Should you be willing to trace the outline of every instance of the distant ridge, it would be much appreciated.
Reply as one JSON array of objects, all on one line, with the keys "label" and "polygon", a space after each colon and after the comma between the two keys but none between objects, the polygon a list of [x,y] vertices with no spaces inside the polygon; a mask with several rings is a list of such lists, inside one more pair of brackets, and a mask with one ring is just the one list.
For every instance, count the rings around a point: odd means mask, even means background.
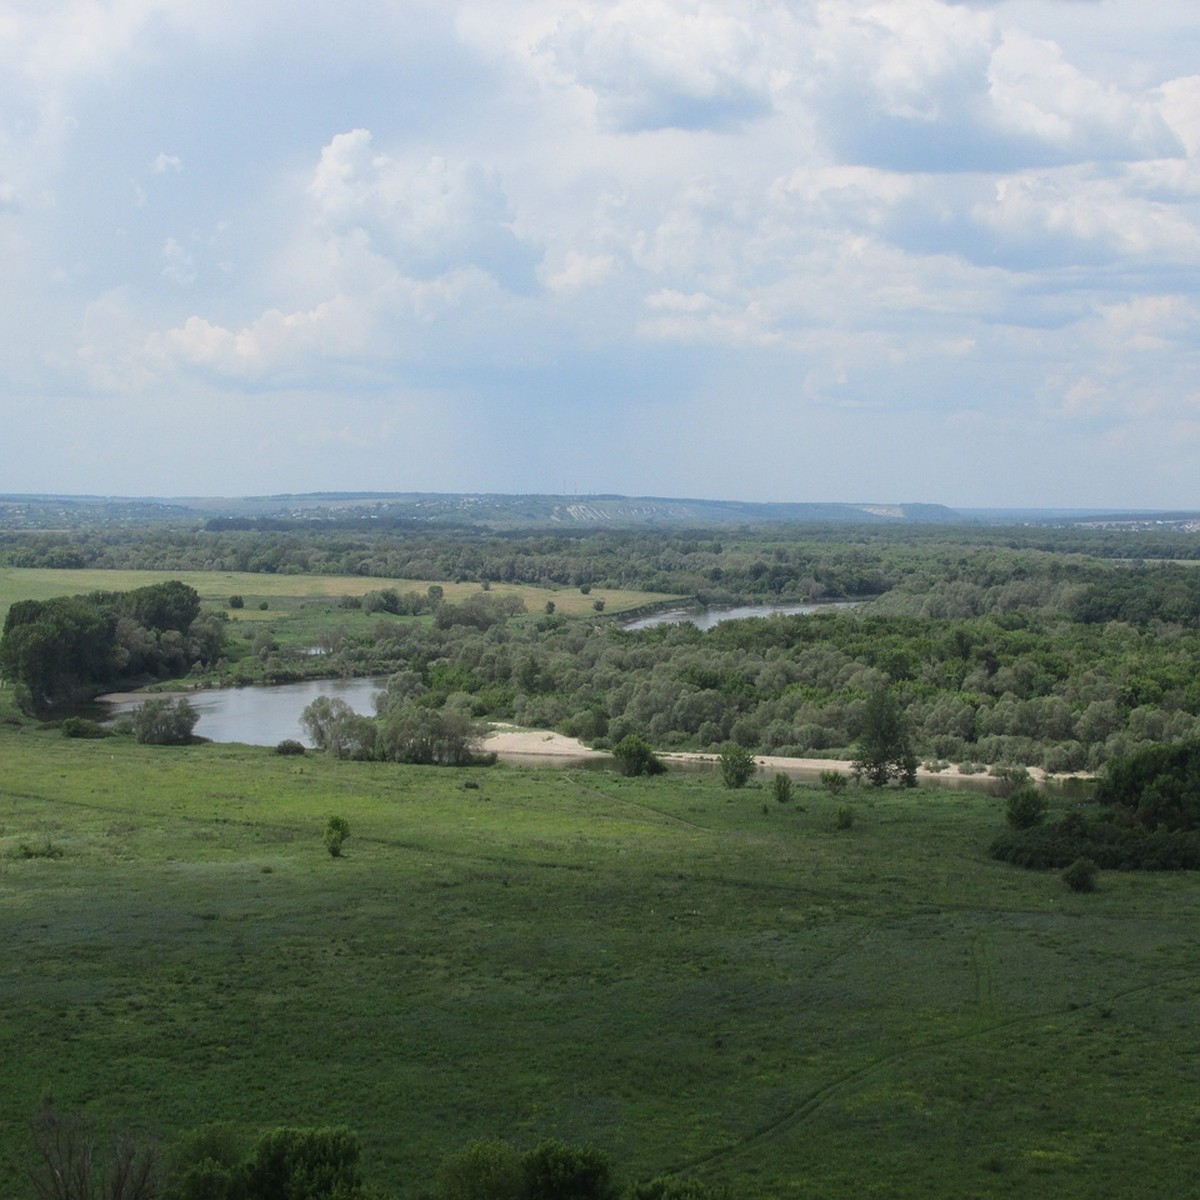
[{"label": "distant ridge", "polygon": [[765,502],[658,497],[632,497],[609,493],[573,496],[542,494],[325,491],[240,497],[143,497],[0,494],[0,529],[68,529],[91,525],[173,524],[230,529],[307,527],[317,523],[350,528],[532,530],[536,529],[705,528],[774,524],[955,525],[1091,525],[1117,529],[1165,527],[1200,532],[1200,513],[1099,509],[957,509],[929,503]]}]

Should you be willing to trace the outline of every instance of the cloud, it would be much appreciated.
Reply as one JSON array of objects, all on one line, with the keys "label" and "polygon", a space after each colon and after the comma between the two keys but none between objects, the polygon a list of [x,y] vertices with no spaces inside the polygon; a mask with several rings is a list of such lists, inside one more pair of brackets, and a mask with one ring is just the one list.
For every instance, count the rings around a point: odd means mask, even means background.
[{"label": "cloud", "polygon": [[167,238],[162,250],[162,275],[169,280],[182,286],[187,286],[195,282],[196,274],[193,257],[175,238]]},{"label": "cloud", "polygon": [[160,152],[151,163],[151,173],[158,175],[170,173],[179,174],[183,169],[183,161],[179,156]]},{"label": "cloud", "polygon": [[375,251],[387,257],[404,275],[429,280],[454,268],[471,265],[488,272],[512,290],[521,292],[531,286],[537,251],[519,240],[511,228],[512,213],[496,173],[472,162],[451,163],[439,155],[419,163],[373,151],[370,131],[359,129],[336,135],[324,148],[308,189],[320,226],[339,236],[365,235]]},{"label": "cloud", "polygon": [[745,4],[680,4],[665,0],[619,1],[609,5],[583,4],[561,19],[541,47],[552,59],[562,79],[593,94],[600,124],[614,132],[631,133],[672,128],[690,130],[734,128],[772,111],[773,74],[761,24],[753,19],[767,10]]},{"label": "cloud", "polygon": [[1068,62],[1059,46],[1004,24],[1002,9],[994,13],[965,7],[948,8],[937,0],[882,0],[863,12],[851,5],[823,4],[817,56],[820,71],[810,90],[836,150],[850,160],[907,171],[969,171],[1069,164],[1087,161],[1143,159],[1182,154],[1184,148],[1158,110],[1154,95],[1129,94],[1114,84],[1102,84]]}]

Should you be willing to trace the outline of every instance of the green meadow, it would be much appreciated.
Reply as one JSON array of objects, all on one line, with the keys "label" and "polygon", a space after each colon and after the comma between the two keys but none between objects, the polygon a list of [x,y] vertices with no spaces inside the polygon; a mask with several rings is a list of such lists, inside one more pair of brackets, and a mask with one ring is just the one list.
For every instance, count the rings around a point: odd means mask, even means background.
[{"label": "green meadow", "polygon": [[[357,576],[274,574],[196,570],[192,571],[20,568],[0,566],[0,622],[14,601],[104,591],[124,591],[177,579],[195,588],[205,605],[225,607],[231,595],[243,595],[246,608],[228,611],[232,621],[278,620],[282,612],[293,614],[306,607],[328,612],[328,603],[344,597],[360,597],[369,592],[391,588],[402,594],[413,590],[424,594],[434,581]],[[556,611],[568,616],[593,613],[594,602],[603,599],[605,613],[617,613],[678,597],[662,593],[598,587],[585,595],[576,588],[495,583],[489,588],[497,597],[519,595],[530,612],[541,612],[548,600],[554,603]],[[480,583],[435,582],[447,601],[456,604],[480,591]],[[358,615],[348,611],[346,620]],[[265,600],[267,609],[257,607]]]},{"label": "green meadow", "polygon": [[[19,1196],[27,1120],[47,1092],[64,1109],[169,1146],[182,1130],[220,1120],[252,1132],[274,1124],[348,1124],[362,1135],[369,1175],[391,1196],[415,1199],[428,1189],[441,1159],[475,1137],[501,1136],[525,1147],[550,1136],[600,1146],[626,1182],[675,1171],[730,1185],[735,1197],[1126,1196],[1187,1194],[1195,1188],[1195,1098],[1200,1081],[1200,881],[1191,873],[1102,875],[1096,894],[1074,895],[1055,874],[1024,872],[991,861],[986,847],[1003,822],[1001,801],[971,793],[854,791],[837,800],[801,787],[790,805],[774,804],[768,788],[724,789],[716,775],[679,773],[644,781],[601,772],[501,767],[465,771],[297,758],[242,746],[140,747],[126,739],[67,740],[51,729],[0,724],[0,1196]],[[325,853],[321,831],[334,813],[350,822],[343,858]],[[840,806],[854,809],[852,828],[837,828]]]}]

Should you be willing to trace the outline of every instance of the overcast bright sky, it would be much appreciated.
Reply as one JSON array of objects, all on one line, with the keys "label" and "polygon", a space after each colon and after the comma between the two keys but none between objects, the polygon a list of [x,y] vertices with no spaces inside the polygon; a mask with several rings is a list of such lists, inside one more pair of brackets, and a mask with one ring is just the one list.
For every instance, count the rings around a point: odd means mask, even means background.
[{"label": "overcast bright sky", "polygon": [[1200,18],[1195,0],[562,0],[0,0],[0,491],[212,496],[321,490],[603,492],[765,500],[925,501],[967,506],[1200,507]]}]

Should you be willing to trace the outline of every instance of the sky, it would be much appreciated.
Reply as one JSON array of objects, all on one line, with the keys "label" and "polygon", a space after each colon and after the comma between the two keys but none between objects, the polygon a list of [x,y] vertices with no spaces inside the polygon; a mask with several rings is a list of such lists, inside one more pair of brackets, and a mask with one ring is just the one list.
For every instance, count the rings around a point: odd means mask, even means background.
[{"label": "sky", "polygon": [[963,507],[1200,508],[1200,28],[1194,0],[338,0],[0,0],[0,493],[226,496],[338,490],[617,494],[778,501],[930,502]]}]

